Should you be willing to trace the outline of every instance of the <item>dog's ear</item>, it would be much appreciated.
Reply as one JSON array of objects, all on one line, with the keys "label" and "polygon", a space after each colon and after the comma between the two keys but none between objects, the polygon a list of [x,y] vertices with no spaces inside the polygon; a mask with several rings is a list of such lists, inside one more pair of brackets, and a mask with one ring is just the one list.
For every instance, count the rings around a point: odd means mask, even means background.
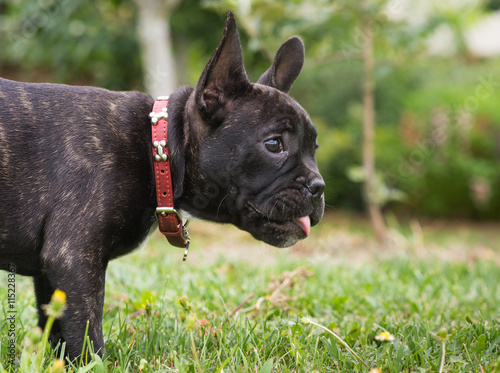
[{"label": "dog's ear", "polygon": [[304,61],[304,45],[302,41],[299,37],[294,36],[285,41],[277,51],[273,62],[271,66],[259,79],[257,83],[273,87],[283,92],[288,93],[288,92],[301,71]]},{"label": "dog's ear", "polygon": [[235,20],[232,12],[227,12],[224,30],[223,34],[218,46],[206,66],[197,84],[195,96],[197,106],[202,115],[203,119],[211,124],[220,124],[231,110],[231,104],[235,99],[244,95],[251,86],[251,84],[244,68],[242,51]]}]

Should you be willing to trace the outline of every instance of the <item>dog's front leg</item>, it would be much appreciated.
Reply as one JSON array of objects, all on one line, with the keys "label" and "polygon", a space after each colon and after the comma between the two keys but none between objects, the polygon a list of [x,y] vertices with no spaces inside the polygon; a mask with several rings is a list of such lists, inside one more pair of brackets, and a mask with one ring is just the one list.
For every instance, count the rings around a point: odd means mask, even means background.
[{"label": "dog's front leg", "polygon": [[97,260],[91,260],[89,255],[77,255],[73,252],[70,260],[60,255],[51,255],[46,258],[44,265],[43,275],[35,277],[35,287],[39,316],[39,325],[43,328],[47,320],[43,305],[48,303],[55,289],[60,289],[66,293],[66,308],[62,316],[54,324],[51,335],[51,341],[54,345],[60,342],[66,342],[65,355],[72,360],[80,357],[83,351],[84,361],[88,361],[89,345],[83,350],[86,332],[93,346],[93,350],[102,356],[104,349],[104,343],[102,331],[102,321],[104,300],[105,264]]}]

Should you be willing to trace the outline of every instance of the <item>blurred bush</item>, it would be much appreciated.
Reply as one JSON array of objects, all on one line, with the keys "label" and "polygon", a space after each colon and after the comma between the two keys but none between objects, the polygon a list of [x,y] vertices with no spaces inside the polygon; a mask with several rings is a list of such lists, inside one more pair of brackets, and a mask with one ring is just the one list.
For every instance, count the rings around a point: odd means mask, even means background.
[{"label": "blurred bush", "polygon": [[0,10],[0,43],[2,47],[0,58],[0,68],[13,70],[28,71],[38,70],[40,75],[49,70],[52,80],[60,82],[76,82],[82,84],[100,83],[99,85],[118,90],[142,86],[142,76],[140,72],[140,53],[135,36],[135,9],[131,0],[96,1],[76,0],[48,0],[40,1],[20,0],[5,2]]},{"label": "blurred bush", "polygon": [[[449,218],[500,219],[500,77],[500,64],[498,60],[474,61],[470,63],[444,58],[433,58],[408,66],[379,68],[376,96],[377,112],[377,167],[389,188],[403,191],[406,197],[404,202],[390,203],[388,207],[404,213]],[[318,163],[327,183],[325,194],[329,207],[363,210],[360,184],[348,179],[348,169],[361,164],[361,107],[359,90],[361,69],[357,61],[345,61],[305,71],[292,92],[310,112],[320,134],[319,142]]]},{"label": "blurred bush", "polygon": [[481,218],[500,219],[500,113],[498,106],[500,98],[500,64],[496,61],[482,61],[471,64],[461,64],[457,61],[433,59],[432,64],[422,67],[420,84],[404,94],[400,118],[389,135],[384,137],[384,130],[379,131],[378,148],[379,166],[391,184],[407,193],[410,210],[427,215],[452,218]]}]

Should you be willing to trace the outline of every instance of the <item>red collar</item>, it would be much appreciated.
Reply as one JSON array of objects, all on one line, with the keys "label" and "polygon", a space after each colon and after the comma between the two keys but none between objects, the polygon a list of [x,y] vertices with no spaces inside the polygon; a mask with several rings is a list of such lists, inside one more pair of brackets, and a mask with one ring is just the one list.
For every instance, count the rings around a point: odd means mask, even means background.
[{"label": "red collar", "polygon": [[167,112],[168,100],[168,96],[159,96],[155,102],[152,111],[149,115],[151,119],[152,127],[152,137],[155,181],[157,202],[156,212],[158,220],[160,232],[165,235],[170,244],[177,247],[186,248],[183,260],[185,260],[188,252],[190,241],[189,235],[186,229],[187,222],[183,225],[181,214],[174,208],[173,195],[173,185],[171,176],[167,134],[168,116]]}]

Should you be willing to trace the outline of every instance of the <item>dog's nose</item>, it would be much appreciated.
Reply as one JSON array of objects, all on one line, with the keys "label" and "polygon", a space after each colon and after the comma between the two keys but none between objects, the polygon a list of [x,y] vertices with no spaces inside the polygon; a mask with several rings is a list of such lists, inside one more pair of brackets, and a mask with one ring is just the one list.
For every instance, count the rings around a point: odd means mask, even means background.
[{"label": "dog's nose", "polygon": [[313,198],[315,198],[320,197],[323,193],[325,188],[325,184],[322,178],[320,178],[316,177],[309,181],[307,188],[311,194]]}]

